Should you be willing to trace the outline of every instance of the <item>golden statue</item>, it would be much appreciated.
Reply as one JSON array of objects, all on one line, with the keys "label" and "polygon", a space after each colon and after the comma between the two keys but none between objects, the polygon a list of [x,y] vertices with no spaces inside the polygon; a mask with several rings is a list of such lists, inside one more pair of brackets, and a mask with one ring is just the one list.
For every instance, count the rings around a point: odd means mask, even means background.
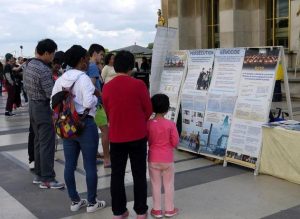
[{"label": "golden statue", "polygon": [[159,26],[164,26],[165,24],[165,20],[163,16],[162,15],[161,9],[158,9],[157,16],[158,14],[158,22],[156,26],[156,27]]}]

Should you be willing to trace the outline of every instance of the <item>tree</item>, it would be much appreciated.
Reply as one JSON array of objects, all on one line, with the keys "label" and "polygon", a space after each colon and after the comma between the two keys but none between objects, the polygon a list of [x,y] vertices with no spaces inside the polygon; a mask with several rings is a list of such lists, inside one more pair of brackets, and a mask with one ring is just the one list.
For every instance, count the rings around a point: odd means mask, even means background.
[{"label": "tree", "polygon": [[153,49],[153,47],[154,43],[149,43],[147,47],[149,49]]}]

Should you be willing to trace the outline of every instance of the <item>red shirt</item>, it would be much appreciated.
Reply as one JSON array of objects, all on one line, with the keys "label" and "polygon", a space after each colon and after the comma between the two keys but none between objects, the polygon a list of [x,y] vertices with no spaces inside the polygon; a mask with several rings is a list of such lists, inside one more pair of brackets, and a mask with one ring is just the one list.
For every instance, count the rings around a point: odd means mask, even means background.
[{"label": "red shirt", "polygon": [[109,123],[109,138],[111,142],[116,143],[128,142],[132,141],[139,140],[147,136],[147,122],[152,113],[152,107],[150,98],[149,93],[146,86],[143,81],[135,79],[125,75],[117,76],[105,85],[103,89],[102,96],[103,104],[108,117]]}]

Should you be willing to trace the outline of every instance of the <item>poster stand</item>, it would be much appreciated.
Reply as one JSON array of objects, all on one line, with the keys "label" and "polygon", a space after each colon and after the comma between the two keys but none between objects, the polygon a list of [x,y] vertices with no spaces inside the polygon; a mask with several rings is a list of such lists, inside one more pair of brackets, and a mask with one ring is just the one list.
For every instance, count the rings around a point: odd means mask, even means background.
[{"label": "poster stand", "polygon": [[159,91],[161,76],[164,66],[164,62],[168,52],[172,50],[178,30],[175,28],[158,26],[157,29],[155,38],[154,42],[151,67],[150,82],[150,92],[151,96],[155,94]]},{"label": "poster stand", "polygon": [[[285,57],[284,48],[282,46],[276,48],[280,48],[279,60],[278,63],[281,61],[284,73],[284,87],[286,95],[286,99],[287,103],[288,111],[290,119],[293,119],[292,107],[290,94],[289,87],[287,69]],[[262,142],[260,148],[256,163],[251,163],[239,160],[233,158],[225,157],[224,161],[223,166],[226,167],[228,162],[231,163],[233,163],[242,166],[252,169],[254,169],[254,175],[258,175],[259,169],[261,152],[262,148]],[[268,107],[268,108],[270,112],[272,102],[272,98],[269,102]],[[273,90],[274,92],[275,81],[274,79],[273,86]],[[263,48],[271,48],[269,47],[258,47],[258,49]],[[277,63],[276,71],[277,73],[278,65],[278,64]]]}]

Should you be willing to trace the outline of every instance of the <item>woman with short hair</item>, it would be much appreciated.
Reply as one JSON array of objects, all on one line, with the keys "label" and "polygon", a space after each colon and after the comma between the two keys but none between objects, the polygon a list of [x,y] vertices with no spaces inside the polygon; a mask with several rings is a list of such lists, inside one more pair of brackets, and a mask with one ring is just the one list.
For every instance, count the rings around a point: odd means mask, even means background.
[{"label": "woman with short hair", "polygon": [[127,51],[120,51],[115,58],[114,67],[117,74],[111,81],[104,86],[102,95],[104,107],[108,116],[109,122],[109,136],[110,144],[111,166],[112,170],[111,179],[112,210],[114,215],[114,219],[120,219],[128,217],[128,211],[126,207],[126,197],[124,181],[127,160],[129,155],[134,185],[134,209],[137,214],[137,219],[146,219],[148,207],[147,204],[147,183],[146,178],[147,134],[147,122],[152,112],[152,107],[149,93],[146,86],[143,81],[130,77],[134,64],[134,55]]}]

